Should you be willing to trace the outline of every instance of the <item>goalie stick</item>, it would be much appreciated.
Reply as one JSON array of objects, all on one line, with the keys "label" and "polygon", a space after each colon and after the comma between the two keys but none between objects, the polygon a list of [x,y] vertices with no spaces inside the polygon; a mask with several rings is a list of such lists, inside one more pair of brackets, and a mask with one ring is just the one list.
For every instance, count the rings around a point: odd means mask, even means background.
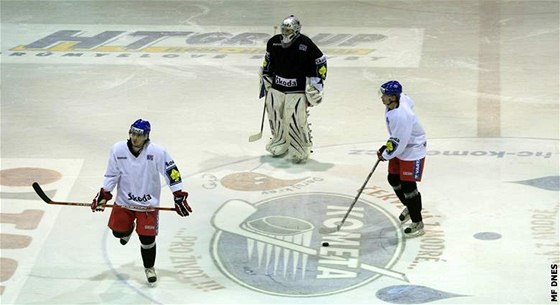
[{"label": "goalie stick", "polygon": [[[260,132],[249,137],[249,142],[254,142],[262,138],[263,131],[264,127],[265,116],[266,112],[266,101],[263,101],[264,105],[263,104],[263,109],[261,123]],[[274,32],[273,37],[274,35],[275,37],[278,26],[274,26]],[[264,95],[266,100],[266,91],[265,91],[263,97]]]},{"label": "goalie stick", "polygon": [[260,133],[252,135],[249,138],[249,142],[253,142],[258,140],[262,138],[263,131],[264,125],[265,116],[266,110],[266,103],[262,102],[264,103],[262,117],[261,124]]},{"label": "goalie stick", "polygon": [[335,227],[321,227],[318,231],[322,234],[328,234],[336,232],[340,230],[350,213],[356,203],[358,199],[368,182],[374,172],[380,161],[379,158],[367,177],[362,186],[359,190],[356,196],[345,215],[340,223]]},{"label": "goalie stick", "polygon": [[[69,202],[62,202],[54,201],[48,197],[41,187],[36,181],[31,185],[37,194],[42,200],[48,204],[56,205],[79,206],[85,206],[90,207],[92,203]],[[117,205],[120,207],[133,209],[140,210],[147,210],[145,211],[154,210],[175,211],[175,208],[163,207],[149,207],[133,206]],[[106,204],[105,207],[109,207],[111,208],[115,206],[111,204]]]}]

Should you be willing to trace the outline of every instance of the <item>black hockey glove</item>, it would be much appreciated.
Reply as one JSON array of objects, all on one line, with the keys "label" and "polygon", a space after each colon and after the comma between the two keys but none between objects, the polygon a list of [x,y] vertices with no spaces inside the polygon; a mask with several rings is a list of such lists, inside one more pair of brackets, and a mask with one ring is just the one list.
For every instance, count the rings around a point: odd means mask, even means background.
[{"label": "black hockey glove", "polygon": [[384,151],[385,151],[387,146],[386,145],[382,145],[384,146],[381,146],[377,152],[377,154],[378,160],[382,161],[386,161],[383,157],[382,155]]},{"label": "black hockey glove", "polygon": [[173,191],[176,212],[182,217],[188,216],[192,211],[192,210],[187,201],[188,194],[187,192],[179,191],[175,191],[174,193]]}]

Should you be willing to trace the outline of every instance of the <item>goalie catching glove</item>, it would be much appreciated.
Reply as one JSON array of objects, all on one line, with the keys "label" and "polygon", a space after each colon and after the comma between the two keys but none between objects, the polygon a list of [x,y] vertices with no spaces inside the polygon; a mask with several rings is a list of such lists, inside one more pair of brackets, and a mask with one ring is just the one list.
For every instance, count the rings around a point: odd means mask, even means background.
[{"label": "goalie catching glove", "polygon": [[319,77],[307,77],[306,82],[305,94],[307,98],[308,102],[310,106],[315,106],[322,102],[323,94],[323,80]]},{"label": "goalie catching glove", "polygon": [[187,201],[188,194],[187,192],[179,191],[175,191],[174,193],[173,191],[175,206],[176,213],[183,217],[188,216],[190,212],[192,214],[192,210]]},{"label": "goalie catching glove", "polygon": [[105,208],[105,203],[106,205],[107,201],[111,200],[113,196],[110,192],[106,192],[102,187],[93,200],[91,204],[91,208],[92,212],[94,212],[98,211],[103,212]]}]

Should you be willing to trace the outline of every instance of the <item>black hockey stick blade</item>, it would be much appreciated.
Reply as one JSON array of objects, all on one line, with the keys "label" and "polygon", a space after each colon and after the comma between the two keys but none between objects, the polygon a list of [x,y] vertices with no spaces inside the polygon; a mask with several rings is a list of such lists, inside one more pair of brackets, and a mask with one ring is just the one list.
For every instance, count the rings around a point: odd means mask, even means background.
[{"label": "black hockey stick blade", "polygon": [[[37,182],[35,182],[31,185],[39,197],[45,202],[52,205],[78,206],[90,207],[92,203],[72,202],[62,202],[54,201],[47,196],[46,194]],[[144,208],[136,206],[132,206],[120,205],[121,207],[126,208],[134,209],[153,210],[175,211],[175,208],[167,207],[144,207]],[[115,206],[111,204],[106,204],[105,207],[111,208]]]},{"label": "black hockey stick blade", "polygon": [[37,182],[34,182],[32,185],[33,188],[37,194],[43,201],[47,203],[51,203],[52,201],[45,193]]}]

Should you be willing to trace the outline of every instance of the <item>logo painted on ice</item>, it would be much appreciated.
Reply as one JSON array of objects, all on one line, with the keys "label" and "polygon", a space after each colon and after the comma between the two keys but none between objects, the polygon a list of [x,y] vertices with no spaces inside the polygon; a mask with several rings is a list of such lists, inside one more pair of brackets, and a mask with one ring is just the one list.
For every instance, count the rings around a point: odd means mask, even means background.
[{"label": "logo painted on ice", "polygon": [[[215,214],[212,221],[217,230],[213,239],[211,252],[221,271],[233,280],[248,288],[268,294],[297,297],[319,296],[343,292],[363,285],[383,276],[408,281],[403,273],[391,270],[403,250],[401,231],[393,218],[384,210],[372,203],[360,200],[347,219],[340,231],[329,234],[319,234],[319,227],[335,227],[345,214],[353,198],[333,193],[306,193],[275,197],[254,204],[240,199],[228,200]],[[330,247],[321,247],[322,242],[330,242]]]}]

